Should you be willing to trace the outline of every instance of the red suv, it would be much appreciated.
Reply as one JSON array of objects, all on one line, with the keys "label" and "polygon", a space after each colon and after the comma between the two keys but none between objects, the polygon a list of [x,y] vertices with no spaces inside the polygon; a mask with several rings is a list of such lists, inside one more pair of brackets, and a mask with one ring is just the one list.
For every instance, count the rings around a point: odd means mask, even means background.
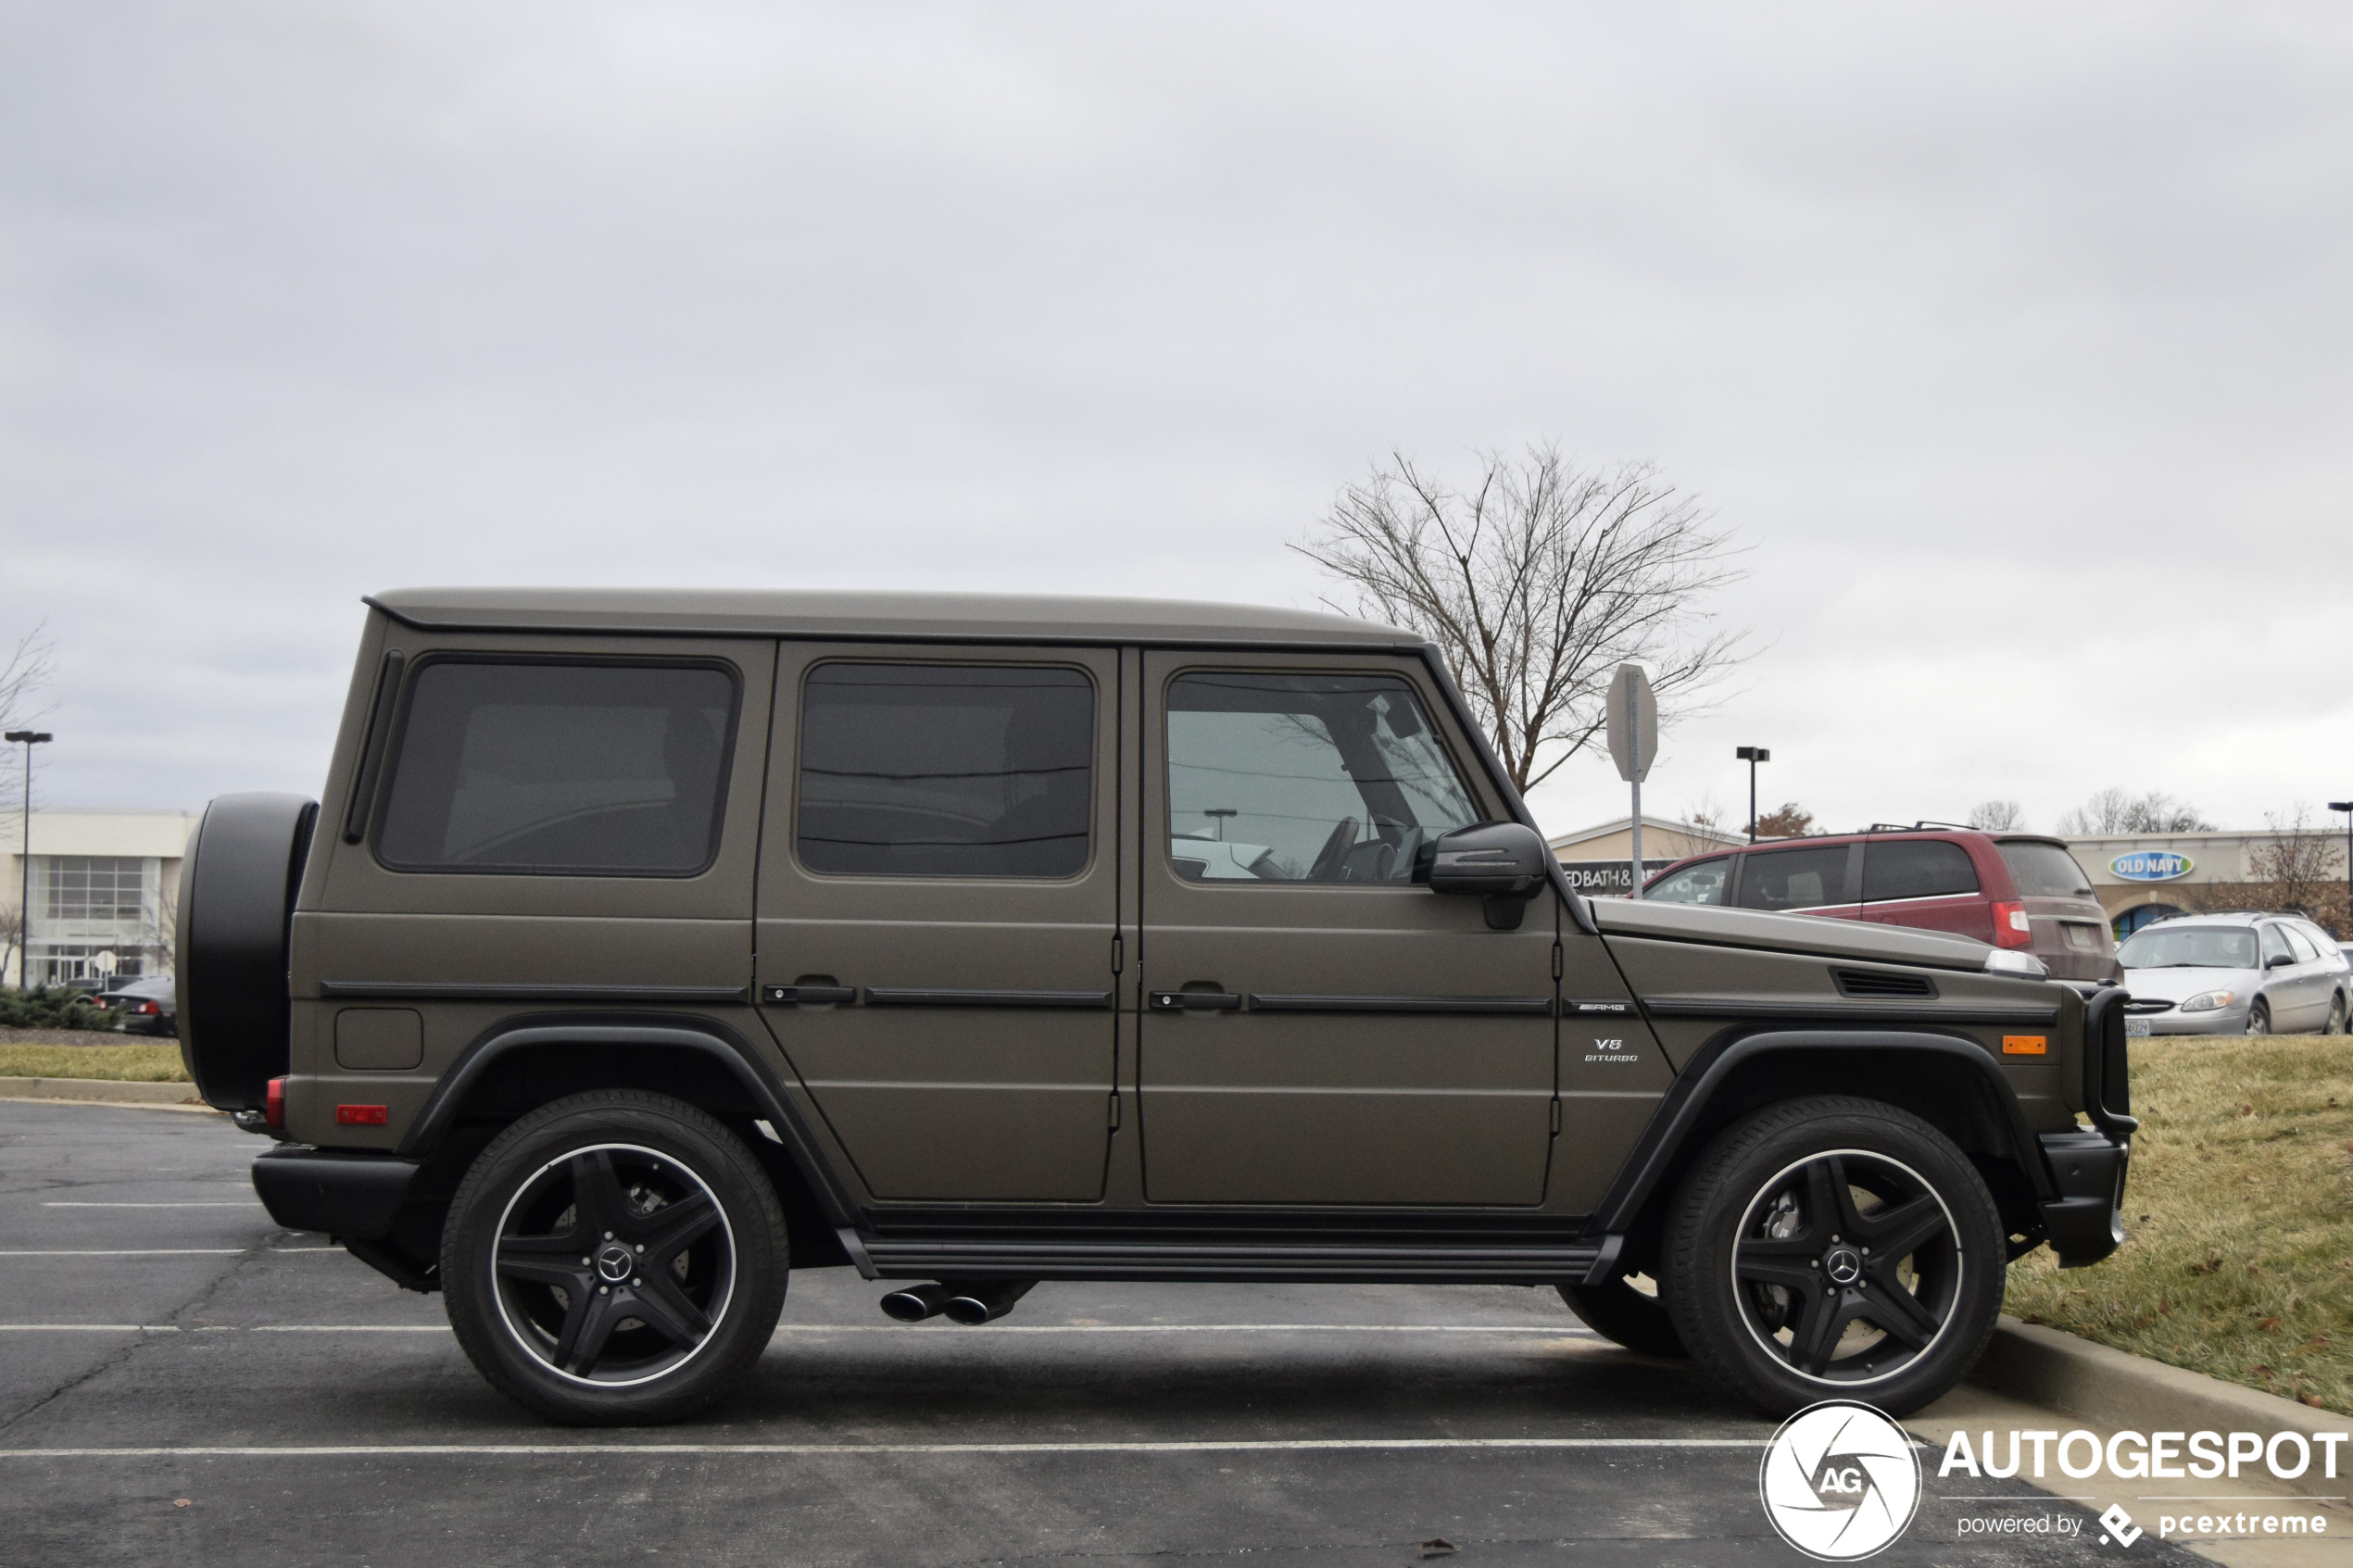
[{"label": "red suv", "polygon": [[1769,842],[1676,862],[1645,884],[1643,898],[1870,921],[1961,934],[1999,947],[2032,951],[2057,979],[2121,980],[2112,931],[2087,877],[2061,841],[1921,824],[1909,829],[1877,823],[1869,833]]}]

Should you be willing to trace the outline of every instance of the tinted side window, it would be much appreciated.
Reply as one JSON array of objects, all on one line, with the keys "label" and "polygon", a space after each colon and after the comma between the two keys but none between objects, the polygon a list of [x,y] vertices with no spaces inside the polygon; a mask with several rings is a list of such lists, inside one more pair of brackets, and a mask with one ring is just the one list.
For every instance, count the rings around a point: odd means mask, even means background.
[{"label": "tinted side window", "polygon": [[1726,902],[1731,860],[1726,856],[1683,868],[1655,883],[1642,895],[1648,900],[1691,904],[1720,905]]},{"label": "tinted side window", "polygon": [[1430,839],[1478,820],[1472,802],[1408,683],[1390,675],[1282,674],[1232,671],[1182,675],[1167,688],[1167,728],[1170,862],[1178,874],[1196,880],[1399,884],[1410,882],[1417,852]]},{"label": "tinted side window", "polygon": [[1743,907],[1766,909],[1793,909],[1854,902],[1854,895],[1848,885],[1849,845],[1760,851],[1745,856],[1740,880],[1738,903]]},{"label": "tinted side window", "polygon": [[1939,840],[1872,840],[1865,847],[1863,899],[1868,902],[1970,894],[1981,890],[1974,868],[1966,851],[1959,845]]},{"label": "tinted side window", "polygon": [[1996,847],[2022,897],[2094,897],[2089,879],[2069,851],[2060,846],[2029,841],[2001,842]]},{"label": "tinted side window", "polygon": [[699,664],[653,666],[437,659],[423,663],[413,675],[376,843],[379,860],[396,870],[534,874],[692,875],[715,857],[739,691],[732,670]]},{"label": "tinted side window", "polygon": [[928,877],[1059,878],[1078,874],[1089,859],[1095,691],[1085,672],[1061,668],[827,663],[812,670],[804,683],[797,822],[798,856],[809,870],[828,874]]}]

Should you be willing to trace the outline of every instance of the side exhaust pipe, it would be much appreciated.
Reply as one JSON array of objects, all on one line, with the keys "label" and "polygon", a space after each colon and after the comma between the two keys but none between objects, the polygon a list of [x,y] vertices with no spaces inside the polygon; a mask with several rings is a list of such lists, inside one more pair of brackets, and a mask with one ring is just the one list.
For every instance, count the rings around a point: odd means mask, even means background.
[{"label": "side exhaust pipe", "polygon": [[943,1309],[951,1321],[965,1325],[978,1325],[1004,1316],[1035,1285],[1036,1281],[985,1281],[967,1283],[954,1289],[946,1300]]},{"label": "side exhaust pipe", "polygon": [[911,1323],[925,1321],[942,1312],[949,1305],[952,1292],[944,1285],[933,1283],[920,1285],[893,1291],[881,1298],[879,1304],[885,1314],[897,1321]]}]

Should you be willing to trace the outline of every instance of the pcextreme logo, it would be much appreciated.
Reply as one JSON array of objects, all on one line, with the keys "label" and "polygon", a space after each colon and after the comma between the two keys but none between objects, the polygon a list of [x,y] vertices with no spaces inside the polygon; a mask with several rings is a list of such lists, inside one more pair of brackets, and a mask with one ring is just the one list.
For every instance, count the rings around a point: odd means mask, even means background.
[{"label": "pcextreme logo", "polygon": [[1853,1562],[1872,1556],[1897,1539],[1912,1522],[1923,1492],[1921,1466],[1907,1435],[1885,1413],[1861,1403],[1833,1399],[1811,1406],[1784,1422],[1767,1447],[1759,1471],[1759,1497],[1768,1520],[1786,1542],[1806,1556],[1824,1562]]}]

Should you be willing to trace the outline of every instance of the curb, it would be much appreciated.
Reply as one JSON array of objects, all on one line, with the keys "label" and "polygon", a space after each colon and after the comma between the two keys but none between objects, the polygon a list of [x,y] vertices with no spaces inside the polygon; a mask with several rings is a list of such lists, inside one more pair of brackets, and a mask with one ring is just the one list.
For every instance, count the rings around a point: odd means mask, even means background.
[{"label": "curb", "polygon": [[115,1081],[46,1077],[0,1077],[0,1099],[67,1101],[149,1106],[165,1108],[209,1110],[192,1084]]},{"label": "curb", "polygon": [[2318,1432],[2343,1433],[2353,1427],[2353,1419],[2134,1355],[2006,1315],[1969,1381],[2017,1399],[2071,1414],[2114,1429],[2296,1432],[2309,1440]]}]

